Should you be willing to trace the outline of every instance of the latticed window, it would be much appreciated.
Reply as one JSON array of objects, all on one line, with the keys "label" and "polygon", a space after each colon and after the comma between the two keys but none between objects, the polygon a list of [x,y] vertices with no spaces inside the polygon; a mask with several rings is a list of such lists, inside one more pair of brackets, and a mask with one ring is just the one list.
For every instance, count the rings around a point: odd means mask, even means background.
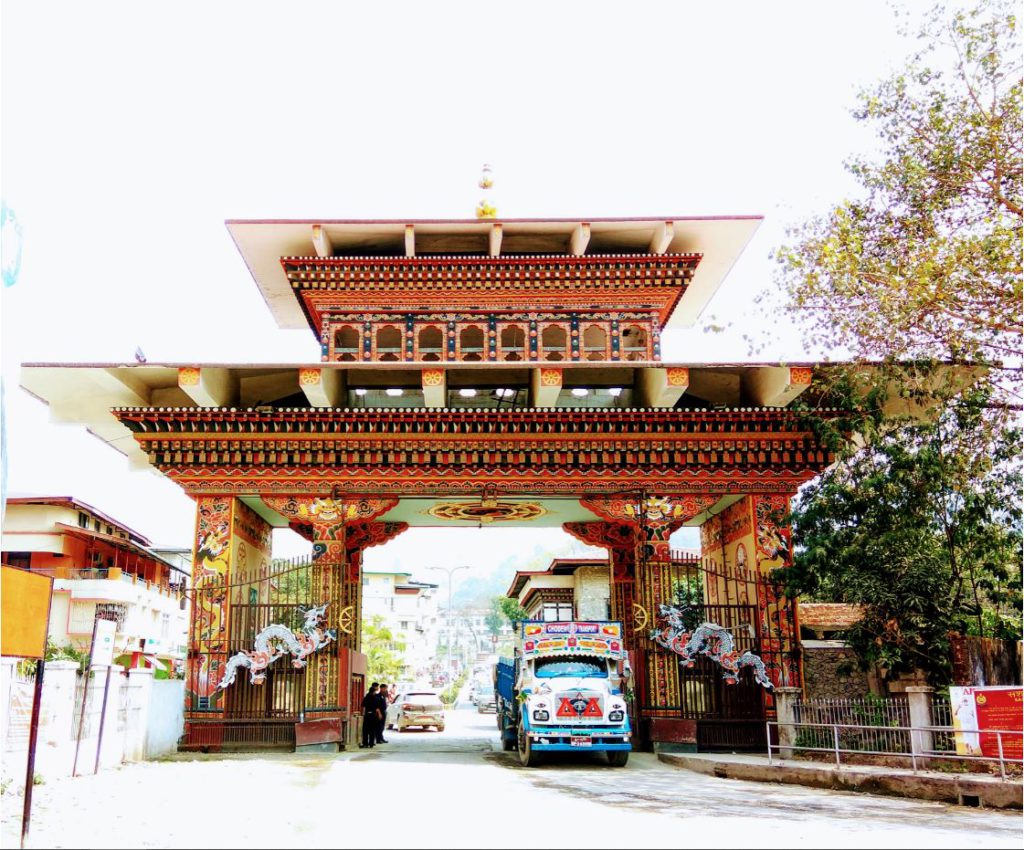
[{"label": "latticed window", "polygon": [[118,631],[122,630],[125,619],[127,615],[127,605],[119,603],[97,603],[95,607],[95,617],[99,619],[112,621],[116,623]]}]

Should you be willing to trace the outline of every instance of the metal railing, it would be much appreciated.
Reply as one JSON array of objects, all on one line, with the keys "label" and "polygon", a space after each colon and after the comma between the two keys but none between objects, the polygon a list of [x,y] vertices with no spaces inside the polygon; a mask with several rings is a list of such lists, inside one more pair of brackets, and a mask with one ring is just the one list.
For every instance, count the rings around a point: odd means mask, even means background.
[{"label": "metal railing", "polygon": [[[904,726],[878,727],[839,723],[810,723],[794,721],[766,721],[768,764],[774,764],[773,751],[791,751],[832,753],[838,770],[842,767],[842,755],[895,757],[909,759],[914,773],[919,769],[919,762],[954,760],[968,762],[999,763],[1000,779],[1007,780],[1006,764],[1024,765],[1024,759],[1005,755],[1003,736],[1024,737],[1024,732],[1016,730],[980,729],[955,729],[950,726]],[[844,747],[842,730],[852,730],[860,734],[868,732],[868,740],[879,731],[904,733],[909,745],[906,749],[868,749]],[[945,749],[934,749],[935,739],[955,741],[955,735],[988,735],[996,737],[998,755],[994,756],[961,754]],[[791,742],[772,743],[772,726],[778,728],[812,730],[812,744],[799,743],[799,735]]]}]

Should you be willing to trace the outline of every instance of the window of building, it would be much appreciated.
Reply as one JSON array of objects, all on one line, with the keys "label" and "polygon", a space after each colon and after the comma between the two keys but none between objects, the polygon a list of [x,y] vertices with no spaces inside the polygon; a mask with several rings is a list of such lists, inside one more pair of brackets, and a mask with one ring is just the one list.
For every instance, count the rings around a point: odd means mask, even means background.
[{"label": "window of building", "polygon": [[589,361],[601,361],[607,359],[607,335],[605,331],[601,326],[595,325],[590,325],[584,330],[583,339],[583,343],[585,359]]},{"label": "window of building", "polygon": [[344,326],[337,331],[335,337],[335,356],[337,360],[348,362],[359,360],[360,348],[360,338],[359,333],[354,327],[348,326]]},{"label": "window of building", "polygon": [[421,360],[431,362],[436,362],[442,360],[444,336],[439,327],[430,326],[422,329],[419,333],[419,355]]},{"label": "window of building", "polygon": [[402,347],[402,335],[399,329],[393,326],[387,326],[377,329],[377,361],[397,361],[401,359]]},{"label": "window of building", "polygon": [[409,621],[400,621],[399,626],[400,628],[404,630],[408,629],[410,625]]},{"label": "window of building", "polygon": [[475,326],[471,326],[463,329],[460,333],[460,352],[462,361],[480,361],[483,359],[484,347],[484,334],[482,328]]},{"label": "window of building", "polygon": [[99,520],[97,519],[98,520],[94,520],[94,529],[97,533],[101,531],[101,524]]},{"label": "window of building", "polygon": [[78,524],[80,528],[88,529],[90,523],[89,516],[85,513],[79,511],[78,518]]},{"label": "window of building", "polygon": [[542,619],[546,622],[556,622],[573,620],[573,607],[571,603],[557,602],[559,603],[544,603],[542,610]]},{"label": "window of building", "polygon": [[511,362],[522,361],[525,357],[526,334],[524,329],[519,326],[510,325],[503,328],[500,335],[500,342],[502,353],[502,360]]},{"label": "window of building", "polygon": [[647,332],[642,328],[633,324],[622,331],[622,351],[627,361],[643,361],[648,359],[648,351]]},{"label": "window of building", "polygon": [[541,335],[543,354],[543,359],[549,361],[560,361],[565,359],[565,352],[567,337],[565,329],[559,326],[552,325],[544,328]]}]

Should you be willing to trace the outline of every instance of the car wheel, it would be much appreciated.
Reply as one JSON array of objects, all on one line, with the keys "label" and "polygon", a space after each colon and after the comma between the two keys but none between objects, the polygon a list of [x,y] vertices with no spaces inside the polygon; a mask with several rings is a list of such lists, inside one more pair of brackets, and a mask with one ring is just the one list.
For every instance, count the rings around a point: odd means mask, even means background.
[{"label": "car wheel", "polygon": [[441,725],[436,727],[436,729],[439,733],[445,731],[445,725]]},{"label": "car wheel", "polygon": [[629,751],[609,751],[606,753],[609,766],[614,767],[625,767],[628,761],[629,755]]}]

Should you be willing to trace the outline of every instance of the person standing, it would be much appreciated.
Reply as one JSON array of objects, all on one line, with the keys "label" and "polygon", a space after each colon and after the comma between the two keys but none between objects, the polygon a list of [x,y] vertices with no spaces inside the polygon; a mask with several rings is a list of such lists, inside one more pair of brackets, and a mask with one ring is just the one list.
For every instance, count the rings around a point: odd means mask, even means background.
[{"label": "person standing", "polygon": [[386,723],[386,717],[387,709],[390,703],[387,684],[381,684],[377,695],[379,719],[376,729],[375,743],[387,743],[387,741],[383,736]]},{"label": "person standing", "polygon": [[373,748],[377,738],[377,720],[379,709],[378,683],[374,682],[370,687],[362,702],[363,712],[362,734],[360,748]]}]

